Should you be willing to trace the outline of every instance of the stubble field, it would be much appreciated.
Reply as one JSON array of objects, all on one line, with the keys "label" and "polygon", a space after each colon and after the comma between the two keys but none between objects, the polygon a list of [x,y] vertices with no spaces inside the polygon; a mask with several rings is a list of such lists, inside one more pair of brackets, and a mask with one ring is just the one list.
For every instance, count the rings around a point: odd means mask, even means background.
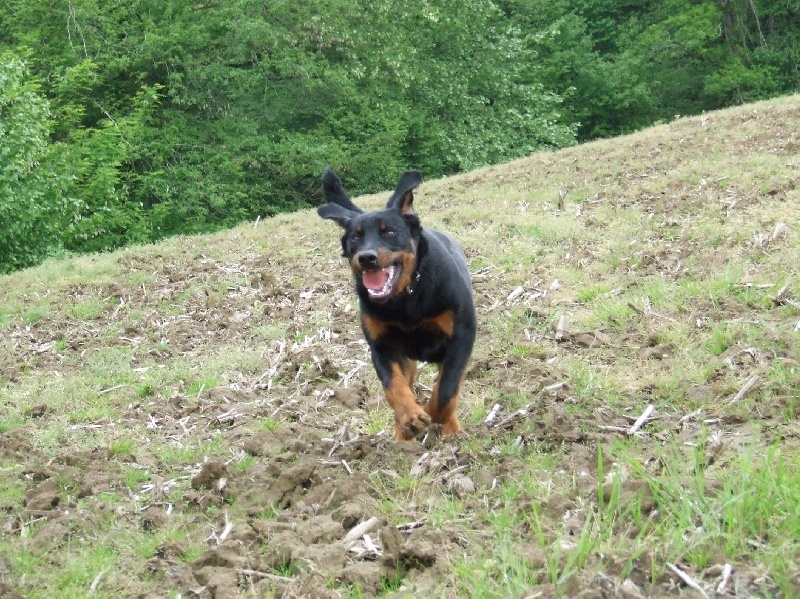
[{"label": "stubble field", "polygon": [[[310,211],[251,223],[218,235],[174,239],[157,245],[59,261],[0,278],[0,597],[668,597],[795,597],[800,595],[800,271],[800,96],[672,122],[628,137],[606,140],[424,184],[414,200],[423,223],[453,233],[471,261],[480,329],[459,410],[463,434],[399,443],[392,441],[393,422],[362,339],[347,267],[339,258],[339,229]],[[429,395],[435,369],[427,366],[418,381],[421,400]],[[385,194],[358,200],[367,208],[383,205]]]}]

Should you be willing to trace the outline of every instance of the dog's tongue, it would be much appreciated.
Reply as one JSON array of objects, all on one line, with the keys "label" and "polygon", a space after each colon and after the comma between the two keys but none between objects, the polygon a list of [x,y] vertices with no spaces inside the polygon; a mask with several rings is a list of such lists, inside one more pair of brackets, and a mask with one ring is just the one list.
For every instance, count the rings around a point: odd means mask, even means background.
[{"label": "dog's tongue", "polygon": [[386,283],[389,277],[389,271],[388,267],[383,269],[364,271],[362,274],[362,279],[364,286],[368,289],[375,291],[381,290]]}]

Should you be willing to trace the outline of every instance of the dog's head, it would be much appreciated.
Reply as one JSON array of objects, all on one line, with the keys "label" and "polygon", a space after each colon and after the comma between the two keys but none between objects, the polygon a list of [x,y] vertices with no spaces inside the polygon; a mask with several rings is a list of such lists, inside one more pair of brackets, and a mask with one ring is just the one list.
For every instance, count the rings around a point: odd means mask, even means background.
[{"label": "dog's head", "polygon": [[348,259],[361,295],[375,302],[383,302],[397,297],[410,288],[412,276],[416,266],[416,253],[421,232],[420,221],[413,207],[413,191],[422,181],[419,171],[407,171],[400,178],[395,190],[389,199],[385,209],[366,213],[354,204],[347,194],[340,180],[332,170],[326,170],[322,178],[324,195],[328,203],[318,208],[318,214],[323,218],[333,220],[345,230],[341,240],[344,257]]}]

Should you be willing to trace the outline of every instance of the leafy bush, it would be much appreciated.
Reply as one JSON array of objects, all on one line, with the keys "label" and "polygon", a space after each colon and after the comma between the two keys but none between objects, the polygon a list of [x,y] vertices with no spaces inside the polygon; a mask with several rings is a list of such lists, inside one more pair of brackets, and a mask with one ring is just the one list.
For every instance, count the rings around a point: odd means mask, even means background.
[{"label": "leafy bush", "polygon": [[36,263],[60,246],[65,223],[71,204],[63,195],[63,188],[67,180],[55,158],[56,150],[49,143],[50,116],[48,103],[39,92],[39,87],[33,82],[23,61],[8,51],[0,54],[0,272],[6,272]]}]

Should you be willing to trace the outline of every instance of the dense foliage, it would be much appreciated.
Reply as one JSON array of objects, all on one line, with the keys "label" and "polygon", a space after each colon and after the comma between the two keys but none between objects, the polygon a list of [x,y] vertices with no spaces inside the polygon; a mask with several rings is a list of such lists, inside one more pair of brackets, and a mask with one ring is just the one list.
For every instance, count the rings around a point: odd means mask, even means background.
[{"label": "dense foliage", "polygon": [[295,209],[315,200],[318,176],[327,164],[343,172],[351,191],[366,192],[390,187],[398,172],[412,166],[436,177],[591,138],[627,132],[664,119],[798,90],[800,83],[800,5],[797,0],[645,0],[413,0],[403,3],[360,0],[239,0],[187,2],[180,0],[5,0],[0,15],[0,168],[0,272],[34,263],[49,252],[102,250],[173,234],[209,231],[259,216]]}]

